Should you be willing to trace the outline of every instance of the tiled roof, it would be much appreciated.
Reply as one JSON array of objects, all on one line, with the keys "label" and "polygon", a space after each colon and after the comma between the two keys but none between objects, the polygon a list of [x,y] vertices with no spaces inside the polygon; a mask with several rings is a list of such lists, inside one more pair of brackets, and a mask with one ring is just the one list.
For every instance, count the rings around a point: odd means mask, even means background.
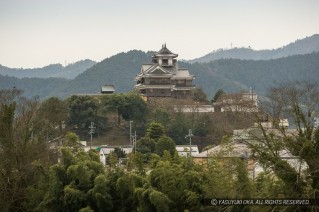
[{"label": "tiled roof", "polygon": [[153,55],[157,56],[164,55],[169,55],[173,57],[177,57],[178,55],[171,52],[166,46],[166,44],[163,44],[161,50],[160,50]]},{"label": "tiled roof", "polygon": [[156,89],[171,89],[175,86],[173,85],[147,85],[139,84],[134,87],[137,87],[141,88]]},{"label": "tiled roof", "polygon": [[185,70],[178,70],[176,73],[175,77],[190,77],[189,71],[184,69]]}]

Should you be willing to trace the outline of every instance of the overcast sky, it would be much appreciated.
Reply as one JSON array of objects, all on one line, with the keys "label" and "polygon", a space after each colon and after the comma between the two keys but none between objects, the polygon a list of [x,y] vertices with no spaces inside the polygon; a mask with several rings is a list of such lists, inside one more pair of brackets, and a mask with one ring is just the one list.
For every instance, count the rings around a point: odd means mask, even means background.
[{"label": "overcast sky", "polygon": [[25,68],[40,67],[54,63],[71,63],[83,59],[91,59],[98,62],[115,54],[135,49],[146,51],[151,50],[159,50],[162,44],[166,43],[168,48],[175,53],[179,54],[179,59],[191,59],[203,56],[208,53],[220,48],[243,47],[250,46],[254,49],[271,49],[280,47],[296,40],[319,33],[319,0],[160,0],[156,1],[144,0],[16,0],[0,0],[0,64],[8,67]]}]

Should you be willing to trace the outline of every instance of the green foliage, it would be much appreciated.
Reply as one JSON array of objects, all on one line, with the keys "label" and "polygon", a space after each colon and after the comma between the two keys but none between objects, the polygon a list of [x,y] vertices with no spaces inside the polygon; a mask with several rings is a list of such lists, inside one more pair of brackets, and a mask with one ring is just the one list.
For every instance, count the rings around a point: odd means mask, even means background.
[{"label": "green foliage", "polygon": [[145,166],[144,168],[145,157],[142,153],[138,152],[135,152],[137,153],[131,155],[130,159],[133,166],[137,172],[137,173],[142,174],[146,173],[145,172]]},{"label": "green foliage", "polygon": [[155,153],[161,156],[163,156],[165,150],[167,151],[173,156],[176,150],[175,143],[170,137],[166,136],[161,136],[156,143],[155,149]]},{"label": "green foliage", "polygon": [[73,150],[77,151],[81,148],[81,144],[79,143],[80,139],[79,138],[76,134],[72,132],[68,132],[65,136],[65,137],[63,145],[65,147],[72,147],[73,149]]},{"label": "green foliage", "polygon": [[118,157],[114,152],[111,152],[107,157],[107,163],[111,166],[109,167],[115,168],[117,164],[119,158]]},{"label": "green foliage", "polygon": [[[261,127],[253,130],[254,134],[264,145],[251,146],[256,160],[269,170],[259,175],[253,182],[249,177],[247,168],[248,164],[247,158],[221,157],[230,150],[231,138],[224,136],[220,143],[224,146],[222,153],[206,161],[210,164],[206,167],[197,166],[190,158],[179,157],[175,149],[175,141],[165,135],[165,125],[169,134],[178,143],[188,142],[185,138],[189,129],[194,129],[195,138],[211,134],[213,120],[219,125],[223,125],[223,118],[229,115],[211,116],[196,114],[170,113],[164,109],[151,111],[151,116],[145,116],[147,108],[141,109],[141,113],[134,114],[143,103],[136,99],[134,94],[122,94],[106,97],[100,102],[95,99],[86,98],[98,110],[105,109],[106,113],[119,112],[122,119],[127,115],[136,122],[146,122],[147,117],[151,120],[158,115],[159,122],[151,122],[145,137],[141,137],[137,142],[137,152],[128,154],[128,163],[124,166],[117,164],[118,158],[126,156],[119,148],[109,155],[111,167],[107,169],[100,163],[99,155],[93,150],[86,153],[77,148],[78,135],[71,133],[65,134],[65,147],[61,149],[60,162],[47,168],[49,163],[45,131],[41,126],[42,120],[39,114],[47,114],[46,119],[55,124],[54,117],[44,104],[42,109],[38,111],[39,105],[36,101],[16,100],[15,94],[11,93],[11,97],[0,96],[0,150],[0,171],[0,205],[6,210],[55,211],[158,211],[199,211],[222,210],[243,211],[256,208],[245,206],[213,207],[206,203],[207,199],[223,198],[228,199],[255,198],[304,198],[316,194],[318,183],[318,152],[319,130],[313,127],[312,118],[317,114],[318,92],[311,86],[304,87],[295,82],[294,87],[275,89],[269,99],[277,103],[270,105],[277,109],[273,121],[278,130],[268,133]],[[308,168],[301,172],[279,157],[278,152],[285,149],[298,156],[307,164]],[[277,118],[289,114],[297,127],[296,133],[292,134],[280,125]],[[265,211],[276,209],[277,206],[268,206]],[[74,96],[74,102],[80,99]],[[55,98],[50,100],[58,104]],[[284,97],[289,94],[289,98]]]},{"label": "green foliage", "polygon": [[42,102],[38,110],[38,114],[37,118],[33,121],[33,128],[34,128],[33,132],[36,133],[40,133],[42,129],[42,133],[46,138],[48,140],[52,140],[57,138],[64,134],[65,130],[64,130],[67,124],[68,120],[68,107],[67,102],[60,99],[56,97],[52,97]]},{"label": "green foliage", "polygon": [[144,121],[145,116],[147,112],[147,107],[146,102],[142,99],[140,95],[136,93],[130,93],[125,96],[125,104],[121,112],[122,116],[125,120],[132,120],[140,122]]},{"label": "green foliage", "polygon": [[138,211],[169,211],[169,204],[171,201],[166,195],[161,192],[155,190],[151,188],[138,188],[136,189],[135,190],[135,195],[137,196],[138,202]]},{"label": "green foliage", "polygon": [[211,127],[213,122],[211,116],[209,116],[205,114],[199,114],[196,121],[195,120],[194,127],[194,135],[203,137],[210,133]]},{"label": "green foliage", "polygon": [[[318,134],[314,126],[313,119],[319,111],[318,105],[319,97],[319,88],[317,83],[305,82],[296,81],[287,83],[271,89],[268,94],[269,101],[263,104],[263,110],[272,116],[273,123],[275,130],[270,132],[260,124],[260,120],[258,120],[260,135],[258,138],[259,145],[253,144],[249,146],[254,150],[256,158],[263,165],[270,168],[275,174],[291,191],[289,197],[298,197],[310,194],[309,193],[319,189],[319,166],[317,162],[319,161],[318,142]],[[287,151],[293,155],[298,156],[300,163],[303,162],[299,167],[307,165],[308,171],[303,173],[301,168],[297,168],[280,157],[279,152]],[[283,116],[291,120],[290,124],[295,126],[295,130],[293,133],[280,125],[280,120]],[[308,179],[311,179],[311,188],[309,189]]]},{"label": "green foliage", "polygon": [[125,151],[120,148],[116,147],[115,149],[114,147],[114,155],[115,153],[117,157],[120,158],[125,158],[126,156],[126,155]]},{"label": "green foliage", "polygon": [[1,210],[6,211],[25,211],[28,199],[29,188],[36,185],[39,179],[50,162],[48,157],[49,151],[45,140],[40,132],[44,130],[40,126],[39,131],[34,132],[32,128],[33,122],[37,117],[37,110],[39,106],[39,102],[36,100],[28,100],[21,96],[21,91],[14,89],[10,90],[0,90],[0,162],[0,200]]},{"label": "green foliage", "polygon": [[94,97],[86,96],[77,96],[73,95],[66,101],[68,101],[69,109],[69,124],[77,127],[81,129],[87,129],[90,125],[91,121],[96,123],[97,117],[98,101]]},{"label": "green foliage", "polygon": [[159,139],[159,138],[165,134],[165,129],[163,125],[159,123],[153,122],[151,124],[150,122],[149,128],[147,130],[147,135],[150,139],[154,139],[155,141]]},{"label": "green foliage", "polygon": [[99,175],[95,178],[94,182],[94,186],[93,189],[89,192],[93,201],[95,204],[96,208],[100,209],[100,211],[103,210],[111,211],[113,207],[112,197],[110,194],[110,190],[111,190],[109,185],[110,183],[108,178],[104,175]]},{"label": "green foliage", "polygon": [[100,108],[108,113],[111,112],[116,112],[118,116],[118,124],[120,124],[121,117],[126,120],[133,120],[136,122],[143,122],[145,116],[147,112],[147,109],[145,101],[137,94],[135,93],[130,93],[128,94],[114,94],[106,95],[101,98],[101,103]]},{"label": "green foliage", "polygon": [[225,94],[224,90],[222,89],[218,89],[218,90],[214,95],[211,101],[213,103],[217,101],[223,94]]},{"label": "green foliage", "polygon": [[42,118],[47,120],[52,124],[58,126],[61,128],[62,121],[67,121],[68,109],[65,101],[63,101],[56,97],[52,97],[42,102],[42,103],[39,109],[40,114]]},{"label": "green foliage", "polygon": [[150,180],[151,186],[167,196],[170,201],[170,210],[176,210],[180,211],[187,210],[197,211],[201,208],[202,204],[203,196],[203,187],[205,183],[205,179],[203,174],[202,169],[198,169],[196,165],[189,163],[189,161],[185,160],[179,164],[177,164],[173,161],[167,161],[159,161],[156,166],[150,174]]},{"label": "green foliage", "polygon": [[103,165],[98,161],[96,161],[96,157],[92,157],[92,152],[88,153],[80,152],[74,153],[68,148],[62,148],[61,150],[62,154],[61,163],[53,166],[50,168],[49,179],[43,179],[40,184],[46,185],[47,189],[44,197],[39,204],[39,210],[52,210],[57,211],[63,208],[67,209],[69,211],[79,210],[88,206],[89,206],[93,209],[98,208],[98,204],[93,204],[89,201],[93,198],[98,202],[106,199],[110,196],[106,195],[107,189],[100,194],[98,194],[100,184],[98,184],[101,180],[97,177],[104,173]]},{"label": "green foliage", "polygon": [[196,88],[192,89],[192,99],[196,102],[207,103],[207,96],[205,92],[204,92],[202,88],[198,87],[200,88]]},{"label": "green foliage", "polygon": [[188,130],[191,128],[191,124],[187,118],[186,115],[180,112],[178,112],[175,117],[171,122],[168,129],[168,136],[172,138],[175,142],[177,144],[183,144],[188,143],[188,140],[184,137],[188,134]]},{"label": "green foliage", "polygon": [[137,139],[136,146],[136,151],[143,153],[154,153],[155,151],[156,142],[152,139],[148,137],[143,137],[138,140]]},{"label": "green foliage", "polygon": [[159,123],[163,125],[163,126],[167,126],[168,125],[170,121],[170,117],[169,113],[165,110],[160,108],[156,108],[152,113],[150,119],[157,123]]}]

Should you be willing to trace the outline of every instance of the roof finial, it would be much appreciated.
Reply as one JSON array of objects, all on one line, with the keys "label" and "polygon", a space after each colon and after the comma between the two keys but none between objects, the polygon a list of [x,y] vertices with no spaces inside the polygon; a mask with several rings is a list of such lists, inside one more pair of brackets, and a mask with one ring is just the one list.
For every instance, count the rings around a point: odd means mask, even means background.
[{"label": "roof finial", "polygon": [[166,48],[166,44],[165,42],[162,46],[162,48]]}]

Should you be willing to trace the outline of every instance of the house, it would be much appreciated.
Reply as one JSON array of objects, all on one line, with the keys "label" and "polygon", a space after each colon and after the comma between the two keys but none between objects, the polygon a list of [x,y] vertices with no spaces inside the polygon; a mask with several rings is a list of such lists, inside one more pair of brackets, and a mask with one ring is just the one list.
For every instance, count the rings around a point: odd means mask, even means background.
[{"label": "house", "polygon": [[164,44],[161,49],[153,55],[151,64],[143,64],[141,68],[140,72],[136,77],[137,85],[136,83],[135,88],[142,96],[151,97],[163,97],[182,98],[186,98],[191,97],[191,91],[194,87],[193,82],[194,76],[189,74],[188,69],[180,68],[178,66],[177,59],[178,55],[171,52],[166,46],[166,44]]},{"label": "house", "polygon": [[184,113],[197,113],[195,112],[202,113],[213,113],[214,111],[214,107],[211,105],[183,105],[179,106],[175,106],[174,109],[175,112],[179,112],[180,111]]},{"label": "house", "polygon": [[115,92],[115,88],[114,85],[103,85],[101,88],[101,94],[111,94]]},{"label": "house", "polygon": [[[206,165],[206,167],[209,163],[209,160],[214,157],[214,158],[222,160],[226,160],[232,158],[239,158],[245,161],[247,170],[251,178],[253,179],[264,170],[257,162],[253,160],[251,156],[252,152],[248,145],[249,144],[260,142],[259,139],[262,139],[262,132],[256,127],[240,130],[234,130],[231,142],[227,144],[222,144],[206,150],[194,156],[194,161],[199,164]],[[294,155],[286,149],[282,149],[278,151],[280,158],[288,162],[294,169],[299,170],[306,170],[307,167],[305,163],[299,159],[299,157]],[[280,139],[279,133],[276,129],[270,128],[265,130],[268,133],[274,134],[278,134]],[[293,135],[295,133],[295,130],[287,130],[287,134]]]},{"label": "house", "polygon": [[100,149],[99,153],[100,157],[100,161],[105,165],[106,165],[106,161],[107,157],[110,153],[114,151],[115,148],[119,148],[125,152],[127,154],[131,153],[133,151],[133,147],[131,146],[102,146]]},{"label": "house", "polygon": [[222,144],[209,149],[207,149],[196,155],[194,155],[194,162],[198,164],[200,164],[206,166],[208,165],[210,160],[213,158],[223,161],[230,159],[237,158],[244,160],[245,160],[247,170],[251,178],[254,179],[262,170],[260,166],[255,161],[251,159],[251,151],[246,144],[239,142],[233,142],[229,144]]},{"label": "house", "polygon": [[251,90],[248,92],[242,92],[238,93],[224,94],[215,102],[213,104],[214,107],[216,112],[236,112],[234,111],[243,112],[258,112],[258,95]]},{"label": "house", "polygon": [[198,146],[196,145],[176,145],[176,151],[177,151],[179,156],[190,156],[188,155],[194,156],[198,154],[199,154]]}]

